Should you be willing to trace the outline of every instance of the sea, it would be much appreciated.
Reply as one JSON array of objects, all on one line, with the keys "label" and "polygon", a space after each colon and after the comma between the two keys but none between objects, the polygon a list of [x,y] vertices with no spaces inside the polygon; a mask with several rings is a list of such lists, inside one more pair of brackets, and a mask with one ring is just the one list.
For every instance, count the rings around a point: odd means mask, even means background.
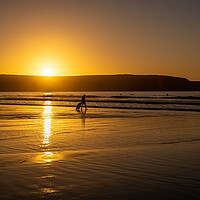
[{"label": "sea", "polygon": [[137,92],[133,91],[126,92],[120,91],[118,92],[54,92],[50,93],[38,92],[0,92],[0,105],[20,105],[43,106],[45,101],[51,101],[51,106],[71,107],[75,107],[78,102],[80,102],[82,94],[86,94],[87,106],[93,108],[103,108],[126,109],[133,109],[168,110],[193,111],[200,112],[200,91],[189,91],[179,92],[181,91],[173,92],[169,91],[165,92]]}]

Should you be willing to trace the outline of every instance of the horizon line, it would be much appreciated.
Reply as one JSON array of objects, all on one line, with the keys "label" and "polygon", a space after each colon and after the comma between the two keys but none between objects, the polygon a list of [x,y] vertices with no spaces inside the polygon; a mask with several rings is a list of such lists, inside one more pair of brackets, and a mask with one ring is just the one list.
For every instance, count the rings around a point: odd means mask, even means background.
[{"label": "horizon line", "polygon": [[125,75],[142,76],[165,76],[169,77],[184,78],[190,81],[200,81],[200,80],[190,80],[189,78],[178,76],[173,75],[159,74],[138,74],[126,73],[106,74],[81,74],[65,75],[51,75],[29,74],[16,74],[12,73],[14,74],[8,73],[2,73],[1,75],[0,73],[1,77],[2,75],[9,76],[31,76],[48,77],[66,77],[83,76],[109,76],[110,74],[110,76],[114,75],[112,76],[119,75]]}]

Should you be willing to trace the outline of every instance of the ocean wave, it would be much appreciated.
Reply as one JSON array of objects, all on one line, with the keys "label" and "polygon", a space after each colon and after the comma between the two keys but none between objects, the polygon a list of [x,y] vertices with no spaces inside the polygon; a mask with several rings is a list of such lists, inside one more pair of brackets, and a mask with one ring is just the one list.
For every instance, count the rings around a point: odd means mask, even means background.
[{"label": "ocean wave", "polygon": [[[199,109],[187,107],[187,108],[168,107],[137,107],[131,106],[133,107],[121,106],[107,106],[95,105],[86,106],[89,108],[96,108],[113,109],[118,109],[135,110],[161,110],[178,111],[185,111],[200,112],[200,107]],[[0,102],[0,105],[16,105],[33,106],[49,106],[39,103],[33,103],[35,104],[27,103],[28,102],[24,103],[10,102],[11,103],[3,102],[5,103]],[[56,105],[51,104],[51,106],[62,107],[76,107],[76,105]]]},{"label": "ocean wave", "polygon": [[129,96],[119,95],[117,96],[110,96],[109,98],[125,99],[176,99],[191,100],[200,100],[200,97],[198,96],[166,96],[168,95],[164,96]]},{"label": "ocean wave", "polygon": [[[51,94],[43,94],[45,95],[40,95],[36,97],[53,97],[51,98],[55,97],[64,98],[70,98],[68,97],[75,98],[80,98],[83,96],[81,95],[63,95],[55,94],[57,95]],[[99,98],[102,96],[92,95],[87,95],[87,98]]]},{"label": "ocean wave", "polygon": [[[128,95],[119,95],[107,96],[91,95],[87,95],[87,98],[103,98],[126,99],[176,99],[193,100],[200,100],[200,96],[167,96],[169,95],[163,96],[139,96],[132,94]],[[45,98],[43,97],[56,98],[80,98],[83,96],[81,95],[61,95],[55,94],[57,95],[51,94],[46,94],[37,96],[38,97]]]},{"label": "ocean wave", "polygon": [[[150,99],[128,100],[122,100],[116,99],[118,100],[112,99],[88,99],[87,102],[98,103],[118,103],[125,104],[123,103],[133,104],[131,103],[138,104],[165,104],[165,105],[169,104],[186,105],[200,105],[200,101],[170,101],[154,99],[148,100]],[[65,99],[47,98],[16,98],[10,97],[12,98],[0,98],[0,101],[37,101],[51,101],[75,102],[80,102],[80,100],[79,98],[75,98],[71,99],[72,98]]]}]

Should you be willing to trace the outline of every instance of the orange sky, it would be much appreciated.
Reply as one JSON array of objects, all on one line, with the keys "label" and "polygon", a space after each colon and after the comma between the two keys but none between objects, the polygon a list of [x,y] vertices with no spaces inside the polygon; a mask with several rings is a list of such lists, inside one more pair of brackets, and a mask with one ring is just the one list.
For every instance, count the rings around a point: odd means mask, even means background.
[{"label": "orange sky", "polygon": [[0,74],[34,74],[41,75],[46,67],[52,68],[55,75],[105,74],[131,73],[134,74],[160,74],[185,77],[191,80],[200,80],[200,64],[199,53],[200,42],[199,38],[200,32],[200,16],[199,11],[200,5],[200,1],[194,0],[189,1],[185,0],[180,1],[178,0],[159,1],[151,0],[130,1],[126,0],[104,0],[100,1],[96,0],[28,0],[0,0]]}]

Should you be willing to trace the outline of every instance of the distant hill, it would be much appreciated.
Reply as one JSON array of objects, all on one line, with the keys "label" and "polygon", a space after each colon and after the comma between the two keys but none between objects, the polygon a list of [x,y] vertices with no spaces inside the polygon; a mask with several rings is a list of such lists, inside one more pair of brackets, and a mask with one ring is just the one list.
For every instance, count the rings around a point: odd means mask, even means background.
[{"label": "distant hill", "polygon": [[184,78],[174,77],[170,76],[154,75],[98,75],[76,76],[52,76],[48,77],[42,76],[16,75],[0,75],[0,91],[179,91],[196,90],[200,90],[200,81],[190,81]]}]

